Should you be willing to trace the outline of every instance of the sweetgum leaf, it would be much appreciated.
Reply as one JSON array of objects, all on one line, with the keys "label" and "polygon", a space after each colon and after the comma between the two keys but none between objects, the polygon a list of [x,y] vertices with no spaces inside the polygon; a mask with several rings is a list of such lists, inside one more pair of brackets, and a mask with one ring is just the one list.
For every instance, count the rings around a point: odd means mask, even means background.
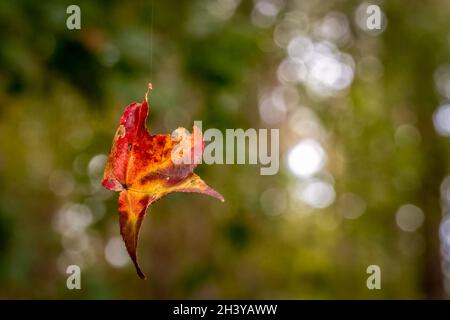
[{"label": "sweetgum leaf", "polygon": [[[213,196],[224,202],[223,196],[210,187],[198,176],[193,171],[202,155],[204,144],[202,135],[199,129],[194,126],[192,134],[182,127],[175,130],[174,135],[168,134],[161,134],[151,135],[146,128],[146,121],[148,114],[148,93],[151,89],[150,83],[143,103],[133,103],[126,107],[115,135],[110,153],[106,165],[102,185],[107,189],[120,192],[118,204],[120,231],[128,252],[135,266],[139,277],[145,278],[137,261],[137,248],[139,232],[146,210],[150,205],[171,192],[195,192]],[[189,162],[183,160],[190,156]]]}]

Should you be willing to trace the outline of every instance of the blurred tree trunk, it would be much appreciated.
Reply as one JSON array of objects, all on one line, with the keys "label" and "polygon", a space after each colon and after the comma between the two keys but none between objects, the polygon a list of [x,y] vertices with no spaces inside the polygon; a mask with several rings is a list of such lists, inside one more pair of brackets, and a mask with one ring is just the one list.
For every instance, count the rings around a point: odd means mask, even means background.
[{"label": "blurred tree trunk", "polygon": [[436,35],[441,33],[423,29],[428,25],[415,20],[420,12],[420,18],[432,23],[436,8],[424,2],[419,2],[406,6],[400,1],[386,3],[386,12],[389,19],[389,28],[384,32],[385,50],[385,79],[386,87],[394,86],[396,73],[400,72],[409,80],[407,92],[395,93],[396,88],[391,88],[391,97],[386,98],[392,107],[396,107],[397,97],[402,96],[407,108],[415,112],[417,119],[416,125],[421,133],[421,151],[422,169],[420,173],[420,182],[411,196],[423,210],[425,214],[425,222],[422,230],[425,243],[425,250],[423,258],[421,284],[424,298],[431,299],[444,298],[440,251],[439,228],[441,218],[440,197],[440,184],[447,172],[445,154],[442,144],[434,128],[432,118],[434,110],[438,107],[438,98],[434,88],[433,75],[440,62],[435,60],[435,56],[440,56],[439,52],[443,50],[440,40]]},{"label": "blurred tree trunk", "polygon": [[[425,243],[425,248],[422,280],[423,290],[426,298],[431,299],[435,299],[444,298],[443,283],[440,252],[439,229],[441,217],[440,198],[440,184],[446,173],[446,162],[443,151],[440,144],[432,122],[432,110],[438,106],[432,85],[432,79],[433,69],[425,52],[420,53],[424,53],[421,58],[417,62],[418,69],[423,69],[416,71],[416,81],[413,85],[413,89],[416,95],[415,100],[419,102],[416,107],[418,118],[418,126],[422,136],[422,144],[424,167],[422,174],[422,182],[417,190],[416,198],[419,202],[419,206],[423,209],[426,218],[424,223],[423,232]],[[420,79],[420,75],[429,75],[426,79]]]},{"label": "blurred tree trunk", "polygon": [[[443,283],[441,265],[439,231],[441,218],[440,197],[440,184],[446,173],[446,163],[445,154],[433,125],[432,118],[433,111],[438,105],[433,87],[433,81],[432,76],[435,69],[430,60],[429,55],[426,51],[427,46],[425,44],[421,47],[426,50],[417,53],[417,58],[416,82],[412,85],[415,95],[415,99],[418,103],[416,107],[418,118],[418,127],[422,136],[422,156],[424,163],[424,169],[422,173],[422,182],[420,186],[416,191],[416,198],[424,212],[426,217],[424,224],[423,233],[425,241],[425,247],[422,283],[425,296],[429,299],[435,299],[444,298]],[[421,75],[429,75],[422,79]]]}]

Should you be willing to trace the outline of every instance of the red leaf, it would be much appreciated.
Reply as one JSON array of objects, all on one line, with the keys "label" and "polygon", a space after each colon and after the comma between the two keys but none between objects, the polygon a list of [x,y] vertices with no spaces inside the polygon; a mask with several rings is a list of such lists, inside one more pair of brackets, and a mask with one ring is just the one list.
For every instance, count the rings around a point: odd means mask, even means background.
[{"label": "red leaf", "polygon": [[[162,197],[172,192],[195,192],[213,196],[224,202],[224,197],[211,188],[193,172],[203,153],[203,138],[199,129],[194,126],[192,135],[183,128],[179,128],[175,131],[176,135],[164,134],[151,135],[147,130],[146,123],[148,112],[148,91],[146,92],[144,101],[140,103],[133,103],[127,106],[121,118],[119,127],[116,132],[105,169],[102,183],[105,188],[119,192],[119,209],[120,231],[128,252],[140,277],[145,278],[139,266],[136,253],[138,240],[139,230],[147,208]],[[190,162],[182,161],[190,158]],[[147,89],[151,90],[151,83]]]}]

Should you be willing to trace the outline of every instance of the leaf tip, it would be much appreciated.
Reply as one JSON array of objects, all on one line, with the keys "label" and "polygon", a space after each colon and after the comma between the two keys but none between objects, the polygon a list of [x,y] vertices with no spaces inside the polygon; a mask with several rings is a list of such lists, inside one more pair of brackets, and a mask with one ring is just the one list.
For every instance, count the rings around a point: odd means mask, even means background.
[{"label": "leaf tip", "polygon": [[209,191],[208,189],[206,193],[207,194],[213,197],[214,197],[222,202],[225,202],[225,198],[220,193],[209,187],[208,186]]},{"label": "leaf tip", "polygon": [[145,280],[147,279],[145,274],[142,271],[138,265],[136,261],[135,264],[136,271],[140,279]]}]

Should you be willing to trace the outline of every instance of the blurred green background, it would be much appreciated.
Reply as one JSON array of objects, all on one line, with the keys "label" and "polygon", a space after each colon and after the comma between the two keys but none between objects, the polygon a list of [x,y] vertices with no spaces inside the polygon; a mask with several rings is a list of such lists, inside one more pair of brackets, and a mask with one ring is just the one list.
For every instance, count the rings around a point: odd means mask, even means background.
[{"label": "blurred green background", "polygon": [[[450,1],[331,1],[269,0],[153,1],[89,1],[0,1],[0,298],[100,299],[105,298],[265,298],[311,299],[364,298],[446,298],[450,293],[450,178],[449,173],[450,137]],[[149,279],[144,282],[137,277],[119,236],[116,193],[103,189],[100,184],[107,153],[125,105],[142,100],[148,82],[153,82],[148,123],[151,133],[169,133],[179,126],[191,128],[194,120],[203,120],[203,128],[280,128],[280,172],[273,176],[261,176],[257,165],[200,165],[196,170],[209,184],[224,195],[226,203],[196,194],[172,194],[151,206],[142,227],[139,249],[140,262]],[[367,5],[378,4],[383,12],[382,30],[366,30]],[[66,289],[66,267],[74,263],[82,268],[82,290]],[[81,30],[66,29],[66,7],[73,3],[81,7]],[[381,290],[367,290],[367,266],[378,265],[381,269]]]}]

